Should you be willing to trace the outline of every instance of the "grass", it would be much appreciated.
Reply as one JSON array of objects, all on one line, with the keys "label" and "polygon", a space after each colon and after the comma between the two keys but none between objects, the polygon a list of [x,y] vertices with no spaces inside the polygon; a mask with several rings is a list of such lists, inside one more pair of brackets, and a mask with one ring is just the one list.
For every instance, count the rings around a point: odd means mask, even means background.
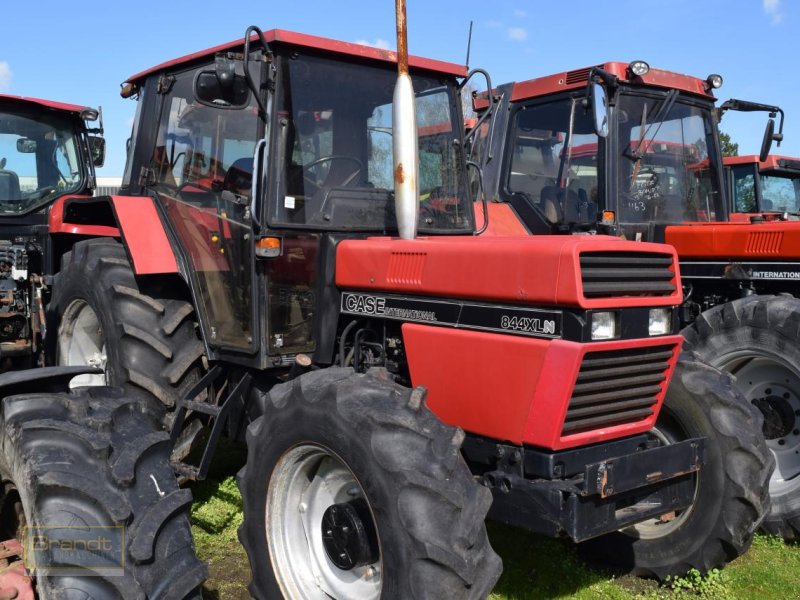
[{"label": "grass", "polygon": [[[552,539],[495,523],[488,523],[491,544],[504,561],[504,571],[489,600],[688,600],[700,598],[710,600],[793,600],[799,597],[800,547],[772,537],[757,535],[750,551],[723,570],[702,577],[696,572],[662,587],[652,581],[587,566],[579,557],[575,545],[565,540]],[[236,447],[228,447],[222,454],[208,480],[193,487],[195,499],[191,515],[192,527],[200,559],[209,562],[210,577],[204,588],[204,597],[213,599],[234,600],[249,598],[247,590],[250,574],[246,555],[238,542],[236,531],[242,520],[242,503],[233,474],[244,459]]]}]

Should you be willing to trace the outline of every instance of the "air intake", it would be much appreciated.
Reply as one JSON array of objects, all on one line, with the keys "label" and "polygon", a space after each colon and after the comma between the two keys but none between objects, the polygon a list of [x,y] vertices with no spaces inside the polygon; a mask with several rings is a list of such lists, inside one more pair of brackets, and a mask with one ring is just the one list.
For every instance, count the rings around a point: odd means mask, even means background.
[{"label": "air intake", "polygon": [[673,260],[670,255],[641,252],[589,252],[579,255],[584,298],[602,298],[626,296],[669,296],[676,292],[675,274],[672,268]]}]

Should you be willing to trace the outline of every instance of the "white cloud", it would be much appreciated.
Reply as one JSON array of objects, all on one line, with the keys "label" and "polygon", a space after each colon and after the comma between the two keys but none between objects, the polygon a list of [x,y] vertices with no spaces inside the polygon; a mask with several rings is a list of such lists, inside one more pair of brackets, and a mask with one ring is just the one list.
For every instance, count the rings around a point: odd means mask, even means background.
[{"label": "white cloud", "polygon": [[11,86],[12,72],[9,64],[4,61],[0,61],[0,92],[5,92],[9,90]]},{"label": "white cloud", "polygon": [[508,39],[516,41],[522,41],[527,39],[527,32],[525,29],[517,27],[512,27],[507,30]]},{"label": "white cloud", "polygon": [[513,13],[515,17],[521,18],[525,18],[527,15],[526,11],[520,9],[516,9]]},{"label": "white cloud", "polygon": [[386,50],[390,49],[390,42],[381,38],[377,38],[373,41],[363,40],[358,40],[354,43],[364,45]]},{"label": "white cloud", "polygon": [[762,0],[763,8],[764,12],[771,18],[772,24],[776,25],[780,23],[783,19],[783,15],[780,4],[781,0]]}]

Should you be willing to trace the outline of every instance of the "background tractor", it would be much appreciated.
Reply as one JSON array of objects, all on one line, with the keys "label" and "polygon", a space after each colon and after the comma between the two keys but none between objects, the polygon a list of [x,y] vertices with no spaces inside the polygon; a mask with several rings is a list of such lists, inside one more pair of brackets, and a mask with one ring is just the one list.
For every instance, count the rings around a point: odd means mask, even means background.
[{"label": "background tractor", "polygon": [[754,213],[763,215],[767,218],[773,218],[796,219],[800,213],[800,160],[784,156],[770,155],[763,162],[757,155],[727,157],[723,159],[727,188],[731,204],[731,221],[737,217],[749,221]]},{"label": "background tractor", "polygon": [[[488,230],[522,228],[531,233],[607,233],[633,240],[667,242],[677,249],[686,296],[680,314],[688,347],[710,364],[735,375],[737,388],[765,415],[764,434],[778,464],[770,485],[773,507],[763,527],[788,539],[796,537],[800,528],[800,360],[797,350],[797,324],[800,320],[797,280],[800,223],[779,217],[731,218],[725,192],[718,126],[719,116],[726,110],[770,112],[761,153],[766,158],[773,140],[782,140],[783,112],[777,107],[730,99],[716,109],[713,91],[722,81],[716,74],[703,79],[651,68],[641,60],[630,63],[610,63],[501,86],[494,91],[501,108],[498,121],[475,132],[474,151],[480,153],[487,198],[492,200]],[[781,119],[778,134],[772,119],[780,113]]]}]

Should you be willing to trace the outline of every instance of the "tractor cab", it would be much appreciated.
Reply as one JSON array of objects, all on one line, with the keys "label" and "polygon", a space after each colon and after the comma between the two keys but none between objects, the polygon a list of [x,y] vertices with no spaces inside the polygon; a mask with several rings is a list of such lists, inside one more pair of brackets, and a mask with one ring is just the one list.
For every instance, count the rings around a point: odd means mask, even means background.
[{"label": "tractor cab", "polygon": [[765,219],[778,217],[796,219],[800,216],[800,160],[784,156],[770,155],[764,160],[760,160],[758,155],[727,157],[723,159],[727,186],[731,205],[731,218],[748,221],[758,215]]},{"label": "tractor cab", "polygon": [[712,91],[718,76],[703,80],[651,68],[639,60],[629,65],[616,62],[506,85],[495,90],[495,94],[510,110],[497,110],[498,119],[507,114],[508,123],[494,123],[497,134],[483,153],[491,152],[491,160],[502,161],[502,168],[486,169],[486,188],[491,197],[509,201],[534,233],[597,232],[620,235],[633,240],[663,241],[664,224],[688,221],[719,221],[727,218],[722,189],[721,159],[717,138],[715,100]]},{"label": "tractor cab", "polygon": [[98,119],[98,111],[91,108],[36,99],[0,95],[0,218],[15,217],[39,211],[64,195],[90,195],[94,186],[94,168],[102,165],[104,153],[103,139],[97,135],[102,130],[90,128],[89,123]]},{"label": "tractor cab", "polygon": [[[393,169],[393,96],[397,65],[394,53],[278,29],[256,35],[169,62],[129,78],[123,87],[123,96],[138,98],[137,117],[122,188],[126,195],[153,195],[162,214],[171,225],[172,240],[199,304],[206,341],[221,354],[291,356],[316,349],[312,327],[319,295],[330,282],[319,276],[320,246],[333,238],[396,235],[394,179],[413,176]],[[418,134],[419,190],[418,230],[422,235],[471,234],[475,230],[472,202],[467,196],[459,83],[468,75],[465,67],[411,56],[409,64],[415,99]],[[264,318],[256,308],[264,298],[268,298],[269,314]],[[252,283],[257,277],[266,282],[264,291]],[[259,366],[280,366],[262,362]]]}]

